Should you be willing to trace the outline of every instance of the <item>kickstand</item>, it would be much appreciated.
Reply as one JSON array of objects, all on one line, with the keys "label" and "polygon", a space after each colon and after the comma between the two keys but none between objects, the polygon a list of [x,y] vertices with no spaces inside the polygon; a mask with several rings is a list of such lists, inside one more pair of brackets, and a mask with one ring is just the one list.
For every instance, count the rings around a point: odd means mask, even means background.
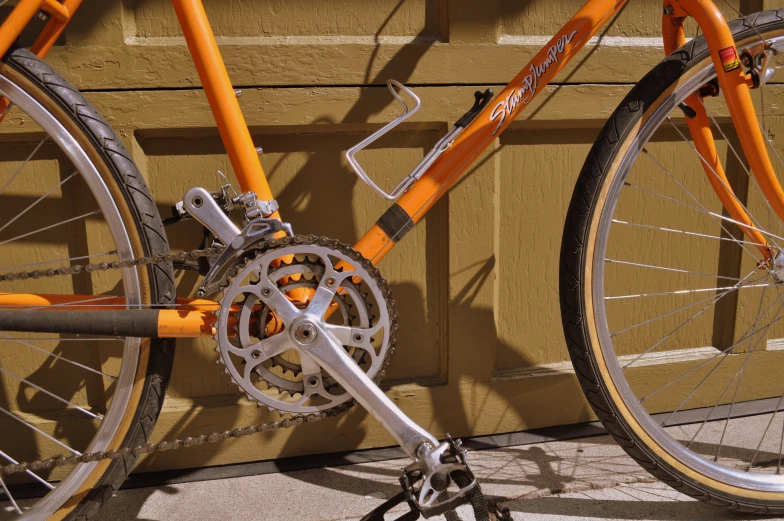
[{"label": "kickstand", "polygon": [[411,510],[394,521],[415,521],[420,518],[420,513],[415,504],[409,497],[407,492],[405,490],[385,502],[363,517],[360,521],[384,521],[384,515],[397,505],[407,501]]}]

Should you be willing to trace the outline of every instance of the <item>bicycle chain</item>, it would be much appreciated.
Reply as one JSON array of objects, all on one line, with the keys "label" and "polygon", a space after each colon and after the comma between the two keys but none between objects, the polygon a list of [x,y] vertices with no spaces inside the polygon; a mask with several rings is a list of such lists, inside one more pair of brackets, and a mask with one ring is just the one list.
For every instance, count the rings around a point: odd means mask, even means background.
[{"label": "bicycle chain", "polygon": [[209,257],[221,253],[224,248],[210,248],[200,249],[174,254],[160,254],[149,257],[143,257],[121,261],[106,262],[87,264],[76,264],[70,267],[52,268],[39,270],[15,272],[0,274],[0,282],[44,278],[72,275],[77,275],[83,272],[88,273],[118,269],[177,261],[195,260],[201,257]]},{"label": "bicycle chain", "polygon": [[[0,474],[7,475],[74,465],[81,463],[91,463],[109,459],[113,460],[130,457],[136,458],[144,454],[200,446],[206,443],[215,443],[232,438],[239,438],[262,432],[268,432],[314,422],[339,415],[353,406],[354,402],[350,401],[328,411],[304,416],[296,416],[279,421],[238,428],[156,443],[149,443],[132,447],[67,456],[63,456],[0,466]],[[58,276],[63,275],[85,273],[182,260],[193,260],[203,256],[210,256],[220,252],[223,248],[208,248],[176,254],[159,255],[109,263],[99,263],[73,266],[68,268],[41,270],[0,275],[0,281]],[[392,304],[389,309],[392,316],[396,320],[396,311],[391,297],[391,290],[376,268],[356,250],[333,239],[312,235],[272,239],[260,242],[260,249],[270,249],[291,244],[318,244],[335,247],[364,265],[381,286],[382,293]],[[393,326],[391,342],[395,344],[398,329]],[[18,278],[7,278],[14,275]]]}]

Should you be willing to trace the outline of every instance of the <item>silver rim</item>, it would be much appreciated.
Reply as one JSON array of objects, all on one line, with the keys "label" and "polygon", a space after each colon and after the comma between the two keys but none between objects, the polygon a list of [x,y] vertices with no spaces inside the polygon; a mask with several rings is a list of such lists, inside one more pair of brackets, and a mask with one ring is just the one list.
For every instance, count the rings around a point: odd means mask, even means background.
[{"label": "silver rim", "polygon": [[[609,253],[622,252],[619,239],[629,229],[702,241],[720,240],[743,252],[743,257],[754,258],[755,248],[746,238],[726,230],[735,223],[708,206],[681,182],[679,188],[688,201],[643,186],[630,174],[637,161],[652,161],[654,168],[673,178],[672,173],[651,148],[652,138],[662,129],[682,140],[686,150],[691,149],[698,162],[702,159],[686,138],[688,131],[677,119],[680,103],[689,95],[716,76],[710,63],[672,93],[638,132],[622,160],[610,187],[600,219],[593,261],[593,306],[601,350],[611,377],[625,404],[642,427],[667,453],[690,468],[721,482],[752,490],[784,492],[781,455],[784,447],[784,432],[780,424],[784,416],[784,393],[776,391],[775,396],[752,401],[757,413],[747,418],[759,418],[764,429],[759,440],[749,437],[749,451],[743,452],[737,447],[723,447],[729,440],[728,425],[735,422],[743,402],[738,400],[744,375],[752,372],[747,362],[754,356],[756,347],[747,347],[754,342],[758,345],[781,316],[781,283],[770,275],[743,270],[739,276],[731,277],[719,272],[713,274],[685,265],[664,265],[656,262],[615,258]],[[670,362],[669,373],[650,388],[636,382],[632,385],[627,377],[645,366],[646,357],[676,360],[682,350],[671,348],[680,338],[687,338],[686,327],[697,323],[712,313],[715,323],[716,303],[741,289],[762,293],[754,322],[746,334],[734,332],[732,345],[722,348],[680,344],[691,350],[680,363]],[[692,206],[690,210],[711,220],[720,233],[710,234],[701,229],[690,229],[687,224],[661,226],[618,218],[619,201],[631,191],[678,206]],[[662,272],[674,277],[704,278],[709,284],[659,291],[618,294],[616,280],[608,280],[607,270],[632,269],[626,276],[630,279]],[[610,325],[612,305],[645,306],[641,300],[672,296],[674,302],[676,294],[691,299],[631,324]],[[658,341],[640,344],[636,352],[624,352],[623,335],[665,320],[675,323]],[[764,219],[770,213],[768,208],[757,214],[756,224],[774,246],[784,244],[781,223],[776,219]],[[727,157],[736,157],[743,167],[721,118],[705,101],[715,136],[731,144],[726,146]],[[651,401],[666,389],[673,393],[679,386],[687,389],[673,401],[678,407],[663,411],[652,410]],[[769,136],[771,158],[779,173],[784,172],[780,149]],[[728,385],[714,390],[705,383],[717,378],[723,370],[729,371]],[[762,460],[761,453],[766,453],[772,437],[778,449],[778,458]],[[739,369],[717,368],[731,356],[738,356]],[[718,399],[701,403],[694,397],[703,392],[718,395]],[[749,456],[748,465],[738,464],[738,457],[723,456],[722,451]],[[773,314],[767,314],[762,305],[770,297],[777,303]],[[698,437],[714,434],[718,442],[714,455],[711,445]],[[688,158],[673,152],[673,163],[679,163],[685,172]],[[760,42],[756,35],[738,46],[740,51]],[[766,129],[773,119],[769,114],[767,123],[763,102],[759,121]],[[777,50],[784,47],[784,36],[769,40]],[[637,248],[650,252],[662,244],[649,242]],[[750,195],[757,184],[750,179],[748,191]],[[764,101],[767,86],[757,90]],[[690,380],[697,382],[693,389],[685,383]],[[677,427],[679,416],[687,427]],[[777,292],[773,296],[764,297],[767,291]],[[687,318],[679,323],[674,317],[678,316]],[[761,322],[770,322],[767,330]]]},{"label": "silver rim", "polygon": [[[43,106],[8,79],[0,76],[0,94],[12,102],[12,107],[18,107],[40,126],[48,136],[35,148],[36,152],[47,139],[53,141],[71,162],[92,193],[98,208],[95,213],[102,216],[114,243],[113,260],[124,260],[132,258],[131,243],[119,212],[106,185],[87,155],[77,142]],[[89,443],[81,452],[88,452],[106,450],[126,415],[137,370],[141,339],[135,338],[115,339],[123,342],[119,371],[113,375],[103,375],[113,378],[114,391],[108,399],[110,403],[104,415],[92,413],[88,407],[81,407],[31,382],[25,382],[29,386],[57,400],[67,402],[66,407],[100,417],[100,425]],[[80,487],[93,471],[97,463],[77,465],[59,483],[46,485],[47,479],[28,471],[28,478],[46,488],[54,487],[33,505],[23,506],[24,512],[18,519],[46,519],[58,510]],[[136,269],[123,269],[122,274],[122,294],[125,298],[128,309],[141,307],[140,283]],[[3,334],[3,341],[41,350],[35,341],[51,340],[37,338],[32,341],[21,341]],[[5,483],[0,482],[13,507],[10,511],[18,513],[17,501],[10,495]],[[26,418],[3,408],[3,414],[24,423]],[[0,459],[5,464],[14,460],[13,455],[0,450]],[[66,443],[60,442],[63,449],[61,453],[68,454],[76,451]],[[34,429],[30,433],[34,436],[53,437]],[[65,356],[58,356],[58,361],[68,361],[70,366],[75,365]],[[3,371],[3,377],[18,378],[9,371]],[[30,155],[17,173],[33,159]],[[79,339],[86,342],[105,339]],[[75,172],[61,184],[76,176]],[[101,306],[97,301],[93,306]],[[86,214],[80,218],[87,219]]]}]

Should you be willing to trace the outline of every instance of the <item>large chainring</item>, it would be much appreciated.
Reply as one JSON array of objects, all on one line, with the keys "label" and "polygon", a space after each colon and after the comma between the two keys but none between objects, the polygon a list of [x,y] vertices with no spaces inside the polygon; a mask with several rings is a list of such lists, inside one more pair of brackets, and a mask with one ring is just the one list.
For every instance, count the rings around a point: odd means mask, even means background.
[{"label": "large chainring", "polygon": [[352,335],[344,347],[353,360],[377,383],[382,379],[394,349],[397,328],[395,307],[388,286],[375,267],[349,246],[331,240],[297,236],[260,243],[233,267],[221,300],[221,307],[215,327],[220,359],[232,380],[248,398],[271,410],[298,415],[326,412],[331,413],[349,403],[353,399],[331,375],[297,347],[286,324],[280,321],[275,309],[284,301],[293,303],[299,314],[321,322],[325,328],[351,328]]}]

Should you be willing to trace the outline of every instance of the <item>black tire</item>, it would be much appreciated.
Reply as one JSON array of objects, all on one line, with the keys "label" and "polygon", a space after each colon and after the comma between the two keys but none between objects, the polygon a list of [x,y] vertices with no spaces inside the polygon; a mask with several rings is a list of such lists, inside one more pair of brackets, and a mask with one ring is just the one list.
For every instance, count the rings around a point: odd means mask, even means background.
[{"label": "black tire", "polygon": [[[88,153],[112,194],[123,216],[123,224],[131,236],[135,255],[144,256],[169,253],[169,248],[162,222],[149,190],[136,166],[120,140],[94,106],[52,68],[25,49],[14,49],[4,56],[1,74],[20,87],[53,114]],[[141,445],[148,441],[161,409],[171,370],[174,345],[174,340],[151,339],[149,351],[143,349],[139,365],[139,385],[138,400],[128,406],[128,415],[133,411],[132,421],[126,423],[119,448]],[[48,519],[92,520],[103,505],[123,483],[134,465],[136,458],[126,457],[97,466],[83,488],[53,515]],[[170,265],[151,265],[143,268],[142,281],[148,291],[148,304],[163,307],[172,307],[176,298],[173,272]]]},{"label": "black tire", "polygon": [[[699,37],[679,49],[658,65],[632,89],[604,127],[592,148],[580,174],[569,207],[563,235],[560,262],[560,298],[563,327],[570,356],[581,386],[595,413],[615,440],[644,468],[657,478],[680,492],[710,504],[734,511],[784,515],[784,493],[761,496],[756,491],[723,485],[697,472],[688,472],[673,463],[660,446],[645,440],[640,425],[630,417],[627,408],[613,399],[613,384],[601,369],[600,348],[592,338],[592,325],[588,308],[593,305],[586,293],[589,289],[592,267],[591,251],[596,241],[596,232],[605,194],[615,172],[621,155],[627,153],[625,146],[635,137],[639,122],[644,121],[673,90],[678,81],[698,66],[705,67],[710,57],[704,37]],[[760,33],[766,38],[784,33],[784,9],[759,13],[729,23],[736,42],[749,41]]]}]

